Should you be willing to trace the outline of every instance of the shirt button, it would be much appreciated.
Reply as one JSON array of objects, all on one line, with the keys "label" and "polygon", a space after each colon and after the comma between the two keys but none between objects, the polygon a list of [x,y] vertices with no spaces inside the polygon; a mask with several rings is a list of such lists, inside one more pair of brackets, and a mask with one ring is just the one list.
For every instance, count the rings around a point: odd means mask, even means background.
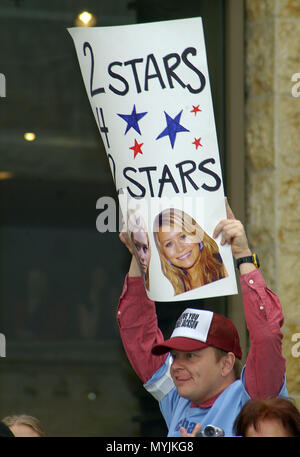
[{"label": "shirt button", "polygon": [[265,307],[261,305],[260,308],[260,310],[263,310],[264,308]]},{"label": "shirt button", "polygon": [[119,317],[121,315],[121,311],[118,311],[117,315],[118,314]]},{"label": "shirt button", "polygon": [[249,285],[250,283],[252,285],[254,282],[251,278],[249,281]]}]

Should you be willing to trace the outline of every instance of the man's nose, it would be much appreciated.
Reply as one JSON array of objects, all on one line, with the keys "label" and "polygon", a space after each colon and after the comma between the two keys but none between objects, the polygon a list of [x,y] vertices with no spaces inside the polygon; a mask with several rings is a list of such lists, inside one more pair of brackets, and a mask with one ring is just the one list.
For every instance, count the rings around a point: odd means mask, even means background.
[{"label": "man's nose", "polygon": [[175,358],[177,359],[173,359],[172,365],[172,369],[175,370],[184,369],[184,364],[183,359],[182,359],[178,357]]}]

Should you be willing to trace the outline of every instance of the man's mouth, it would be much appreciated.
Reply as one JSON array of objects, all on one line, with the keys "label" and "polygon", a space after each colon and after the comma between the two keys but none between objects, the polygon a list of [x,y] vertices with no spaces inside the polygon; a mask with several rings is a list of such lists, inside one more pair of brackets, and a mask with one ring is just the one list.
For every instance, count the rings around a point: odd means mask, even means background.
[{"label": "man's mouth", "polygon": [[176,376],[175,379],[177,383],[183,383],[188,381],[192,379],[193,378],[189,375],[179,375],[181,376]]}]

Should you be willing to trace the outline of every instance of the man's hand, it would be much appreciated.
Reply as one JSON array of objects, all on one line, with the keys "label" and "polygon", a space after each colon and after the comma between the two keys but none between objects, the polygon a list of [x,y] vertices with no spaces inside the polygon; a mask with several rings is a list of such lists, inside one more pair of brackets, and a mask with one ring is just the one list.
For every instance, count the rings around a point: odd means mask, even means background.
[{"label": "man's hand", "polygon": [[217,224],[212,237],[217,238],[221,233],[221,245],[230,244],[232,249],[232,253],[235,259],[246,256],[250,256],[251,252],[248,245],[248,242],[244,228],[241,222],[236,219],[228,203],[227,199],[225,199],[226,209],[227,215],[227,219],[221,221]]},{"label": "man's hand", "polygon": [[222,236],[220,245],[230,244],[232,249],[232,253],[235,259],[242,257],[251,255],[251,252],[249,248],[247,239],[244,228],[241,222],[236,219],[228,203],[227,199],[225,199],[226,209],[227,215],[227,219],[221,220],[217,225],[214,230],[213,237],[216,238],[221,234]]}]

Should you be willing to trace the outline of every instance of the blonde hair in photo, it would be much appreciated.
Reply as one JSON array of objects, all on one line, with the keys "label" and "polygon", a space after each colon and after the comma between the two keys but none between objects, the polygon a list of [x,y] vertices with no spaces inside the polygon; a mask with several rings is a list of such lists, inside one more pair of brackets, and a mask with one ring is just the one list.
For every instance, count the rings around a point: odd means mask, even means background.
[{"label": "blonde hair in photo", "polygon": [[[181,210],[173,208],[169,208],[164,210],[157,215],[154,221],[153,231],[156,245],[160,258],[162,271],[165,276],[171,283],[173,287],[175,296],[193,289],[190,280],[188,271],[172,264],[165,256],[159,237],[159,231],[169,231],[171,227],[175,231],[181,232],[188,236],[193,243],[203,243],[201,250],[199,249],[200,262],[198,262],[198,275],[202,285],[208,284],[228,276],[228,275],[219,252],[218,245],[197,223],[191,216]],[[164,230],[164,226],[169,228]]]}]

